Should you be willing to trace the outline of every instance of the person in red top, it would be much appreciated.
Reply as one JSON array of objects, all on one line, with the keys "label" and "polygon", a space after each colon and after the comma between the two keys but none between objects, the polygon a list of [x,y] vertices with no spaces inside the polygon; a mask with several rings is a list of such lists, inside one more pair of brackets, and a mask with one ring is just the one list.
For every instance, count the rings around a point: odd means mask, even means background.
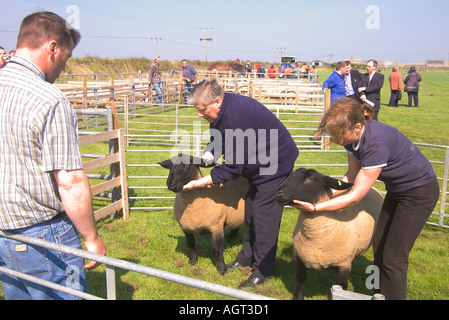
[{"label": "person in red top", "polygon": [[392,72],[389,77],[390,87],[391,93],[390,100],[388,104],[388,106],[398,107],[399,96],[399,92],[403,89],[402,80],[402,75],[399,73],[397,65],[392,68]]},{"label": "person in red top", "polygon": [[275,78],[276,76],[276,70],[274,66],[275,65],[271,65],[271,66],[268,70],[268,77],[271,78]]}]

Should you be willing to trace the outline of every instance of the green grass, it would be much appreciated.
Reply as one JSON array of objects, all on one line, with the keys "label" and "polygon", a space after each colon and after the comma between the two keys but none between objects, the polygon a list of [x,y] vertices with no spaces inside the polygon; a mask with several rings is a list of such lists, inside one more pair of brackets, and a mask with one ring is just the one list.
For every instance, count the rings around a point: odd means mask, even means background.
[{"label": "green grass", "polygon": [[[98,222],[99,231],[108,249],[108,256],[234,288],[249,276],[250,272],[248,268],[230,271],[222,277],[216,270],[209,236],[199,237],[197,243],[199,255],[198,263],[193,266],[188,264],[187,247],[184,236],[175,219],[171,210],[132,210],[128,221],[107,218]],[[415,142],[443,145],[449,145],[449,116],[447,112],[449,90],[449,73],[431,72],[422,73],[423,77],[421,84],[419,108],[404,108],[407,96],[405,94],[399,108],[391,108],[386,106],[389,99],[388,72],[384,72],[386,79],[382,93],[382,106],[379,119],[398,128]],[[420,300],[449,299],[449,271],[446,264],[449,259],[449,230],[428,225],[419,236],[411,253],[409,263],[408,290],[407,299]],[[222,296],[132,272],[118,269],[116,273],[117,291],[117,299],[132,300],[227,299]],[[253,291],[277,299],[290,300],[295,288],[295,267],[291,237],[298,215],[298,210],[285,208],[281,226],[274,277]],[[310,270],[304,296],[309,300],[324,300],[329,298],[330,288],[334,284],[335,274],[333,270],[320,271]],[[348,289],[359,293],[372,294],[365,286],[366,267],[372,264],[373,256],[370,248],[364,255],[354,260]],[[90,293],[106,298],[105,267],[101,267],[87,273]],[[346,156],[342,154],[332,154],[300,153],[297,163],[345,163]],[[127,163],[134,164],[155,163],[168,158],[169,154],[137,153],[127,153]],[[226,239],[224,256],[226,262],[232,262],[240,249],[243,233],[243,228],[236,239]],[[149,168],[127,168],[128,175],[167,175],[165,169],[154,167]],[[165,190],[156,190],[148,191],[134,190],[129,195],[171,195]],[[137,179],[128,183],[130,185],[164,185],[163,179],[156,182],[145,179]],[[443,151],[422,149],[430,159],[444,159]],[[344,168],[317,169],[328,174],[343,174],[346,169]],[[148,200],[140,202],[132,200],[132,205],[143,206],[154,203]],[[327,71],[321,74],[320,80],[324,81],[331,72]],[[161,201],[156,204],[169,205],[173,201],[167,200]],[[194,111],[186,109],[185,114],[196,115]],[[442,167],[435,166],[436,170],[442,175]],[[133,149],[148,149],[142,146],[133,146]],[[101,206],[101,201],[96,199],[96,205]],[[341,148],[333,145],[333,149]]]}]

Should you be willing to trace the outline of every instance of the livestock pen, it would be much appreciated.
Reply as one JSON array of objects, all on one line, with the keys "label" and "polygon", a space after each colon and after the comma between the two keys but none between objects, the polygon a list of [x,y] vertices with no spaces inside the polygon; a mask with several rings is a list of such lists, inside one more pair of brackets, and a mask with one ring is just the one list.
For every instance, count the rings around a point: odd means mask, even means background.
[{"label": "livestock pen", "polygon": [[[199,241],[200,258],[197,266],[186,266],[185,260],[187,248],[183,244],[181,231],[170,211],[175,196],[166,190],[165,183],[167,172],[160,168],[157,162],[168,158],[172,152],[179,150],[199,153],[208,141],[208,124],[197,119],[195,110],[176,101],[159,106],[154,105],[148,97],[143,98],[137,94],[134,100],[128,76],[123,79],[114,81],[114,86],[127,81],[122,93],[118,88],[109,88],[109,82],[101,89],[90,88],[84,105],[82,89],[68,95],[78,108],[102,108],[113,105],[118,111],[119,126],[126,131],[126,167],[131,215],[129,220],[105,218],[98,221],[100,232],[108,247],[108,255],[125,259],[125,263],[117,262],[117,268],[131,264],[131,269],[117,270],[114,277],[117,299],[222,299],[213,294],[202,293],[195,289],[168,283],[159,279],[144,280],[141,274],[127,271],[147,266],[158,269],[185,277],[199,279],[221,286],[234,287],[248,275],[232,272],[222,277],[217,276],[211,257],[206,254],[210,249],[206,242]],[[445,275],[447,255],[444,248],[448,242],[447,232],[439,227],[429,226],[418,240],[410,268],[417,269],[417,275],[411,275],[410,299],[419,299],[423,297],[438,299],[449,299],[449,294],[444,287],[434,282]],[[294,288],[294,275],[291,254],[291,232],[297,216],[296,209],[286,209],[282,223],[275,277],[254,293],[280,299],[290,299]],[[346,171],[346,155],[343,149],[333,145],[326,148],[322,141],[311,142],[308,138],[298,138],[297,143],[301,148],[296,166],[312,167],[324,173],[339,177]],[[442,187],[442,196],[429,222],[443,226],[448,226],[447,203],[448,146],[417,144],[432,161]],[[303,109],[283,103],[269,105],[290,128],[309,129],[296,135],[311,136],[317,125],[323,110],[313,115],[301,115]],[[372,259],[371,252],[354,262],[353,274],[350,278],[350,290],[370,294],[365,285],[366,269]],[[315,285],[306,292],[306,297],[312,299],[325,299],[332,284],[333,276],[323,276],[313,272],[309,279]],[[109,297],[104,285],[104,275],[111,272],[109,267],[103,267],[88,274],[91,292],[96,295]],[[95,116],[79,115],[81,130],[103,131],[105,120]],[[239,240],[227,242],[225,253],[225,260],[231,262],[239,248]],[[103,200],[95,200],[97,207],[103,207]],[[86,101],[100,92],[106,97],[98,96],[91,101]],[[302,130],[291,130],[293,136]],[[430,284],[416,284],[425,280]],[[103,147],[107,154],[108,148],[106,143]],[[150,129],[161,130],[150,133]],[[378,187],[382,189],[381,182]]]},{"label": "livestock pen", "polygon": [[[171,214],[175,194],[168,192],[165,183],[168,173],[156,163],[169,158],[171,154],[180,151],[198,155],[209,140],[208,124],[200,121],[192,107],[171,105],[159,106],[152,105],[144,108],[137,108],[135,113],[119,112],[120,126],[127,127],[127,144],[126,148],[129,200],[131,215],[140,221],[133,220],[134,228],[118,222],[113,223],[109,221],[104,222],[106,233],[113,235],[110,225],[116,226],[140,239],[130,250],[143,263],[155,263],[143,258],[151,243],[165,251],[172,251],[164,245],[158,244],[162,237],[174,237],[175,252],[166,257],[170,264],[163,267],[176,273],[180,272],[191,277],[209,278],[213,282],[223,283],[221,279],[211,275],[202,275],[208,263],[214,267],[206,253],[211,250],[205,242],[200,242],[200,259],[198,267],[188,267],[186,262],[182,261],[186,251],[181,240],[182,236],[173,229],[179,229]],[[341,177],[346,169],[346,153],[342,148],[333,145],[326,150],[321,144],[303,145],[298,141],[300,154],[295,167],[310,167],[335,177]],[[447,195],[448,150],[445,146],[417,144],[433,163],[442,187],[442,195]],[[296,214],[294,209],[286,209],[281,229],[280,248],[290,247],[291,235],[290,229],[294,223]],[[428,224],[448,227],[446,197],[442,196]],[[354,272],[364,278],[363,270],[369,266],[370,256],[363,257],[354,261]],[[275,288],[282,287],[282,282],[292,292],[290,281],[294,284],[293,275],[281,275],[271,284]],[[281,107],[272,110],[291,121],[301,117],[291,109],[291,114],[281,115],[288,110]],[[232,241],[225,257],[226,261],[232,261],[239,245]],[[288,300],[289,296],[267,289],[256,293]],[[352,278],[352,291],[369,294],[361,282]],[[287,266],[288,250],[280,252],[279,264]],[[153,227],[145,231],[146,226],[157,224],[155,238],[148,234]],[[320,116],[317,116],[314,123],[309,123],[310,133],[315,130]],[[318,273],[313,273],[311,282],[321,282]],[[306,295],[314,295],[324,290],[311,289]],[[430,236],[427,232],[425,237],[439,237],[436,230],[434,235]],[[379,183],[375,186],[383,191],[383,184]],[[287,127],[292,127],[294,123],[285,122]],[[326,283],[330,287],[333,276]],[[439,250],[440,245],[435,245],[434,250]],[[140,235],[132,229],[137,228]],[[425,249],[428,254],[433,250]],[[161,289],[155,290],[161,295]],[[181,297],[176,294],[172,297]],[[153,129],[158,131],[148,132]],[[291,131],[293,136],[295,131]]]},{"label": "livestock pen", "polygon": [[[202,148],[208,141],[208,123],[202,122],[197,118],[196,111],[189,106],[175,105],[170,105],[161,106],[149,105],[142,108],[136,108],[134,115],[131,107],[127,108],[128,129],[138,129],[136,130],[127,130],[128,134],[127,159],[129,178],[130,203],[131,211],[140,216],[146,212],[155,219],[160,219],[169,225],[171,223],[160,217],[172,207],[174,194],[167,192],[165,184],[166,174],[157,164],[158,161],[168,158],[171,152],[186,151],[193,153],[201,152]],[[319,143],[316,148],[300,147],[300,154],[296,166],[313,167],[320,171],[337,177],[342,175],[346,169],[346,154],[340,147],[334,146],[325,151]],[[447,190],[447,160],[447,146],[418,144],[420,148],[433,163],[442,187],[442,197],[438,205],[435,209],[435,213],[429,220],[429,224],[448,225],[446,200]],[[283,234],[287,234],[285,242],[289,241],[289,226],[296,210],[286,208]],[[279,109],[279,113],[283,113],[287,109],[292,107],[291,114],[285,116],[284,120],[295,120],[288,118],[291,116],[301,118],[301,115],[295,115],[294,106],[283,104]],[[301,127],[309,127],[308,136],[316,129],[320,116],[316,116],[311,123],[305,126],[303,122]],[[156,138],[161,139],[157,143],[148,141],[146,135],[152,135]],[[120,113],[121,125],[125,127],[124,111]],[[357,283],[354,291],[367,293]],[[148,115],[151,107],[158,117]],[[139,132],[141,128],[148,130],[162,130],[154,132],[143,131]],[[384,184],[378,183],[377,188],[382,189]],[[433,249],[425,249],[430,253]],[[231,255],[227,260],[235,258]],[[286,122],[287,127],[293,126]],[[436,244],[435,251],[440,246]],[[425,237],[430,237],[425,232]],[[147,126],[144,122],[150,122]],[[164,123],[157,127],[160,122]],[[274,108],[276,114],[278,109]],[[359,260],[354,263],[358,265]],[[266,104],[270,107],[274,106]]]}]

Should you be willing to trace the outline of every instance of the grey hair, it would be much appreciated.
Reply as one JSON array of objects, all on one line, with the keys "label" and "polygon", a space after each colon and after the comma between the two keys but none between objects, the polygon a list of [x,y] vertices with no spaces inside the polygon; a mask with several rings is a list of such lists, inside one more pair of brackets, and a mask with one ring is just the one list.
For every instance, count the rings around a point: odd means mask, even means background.
[{"label": "grey hair", "polygon": [[205,80],[197,84],[189,95],[188,98],[188,103],[197,106],[197,105],[208,106],[214,103],[216,98],[224,99],[224,90],[215,78],[211,80]]}]

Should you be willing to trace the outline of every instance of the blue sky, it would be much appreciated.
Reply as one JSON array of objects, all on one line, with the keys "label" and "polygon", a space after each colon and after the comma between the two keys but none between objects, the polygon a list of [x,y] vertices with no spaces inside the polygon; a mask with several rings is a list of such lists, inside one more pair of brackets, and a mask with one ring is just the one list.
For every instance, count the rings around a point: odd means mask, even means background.
[{"label": "blue sky", "polygon": [[158,38],[157,52],[163,60],[205,59],[205,41],[199,41],[207,35],[200,28],[214,29],[207,34],[214,40],[208,42],[207,57],[209,61],[234,59],[249,60],[278,61],[282,50],[285,55],[295,55],[298,60],[309,61],[317,59],[335,61],[351,58],[389,60],[401,63],[423,62],[427,59],[440,59],[449,60],[449,20],[447,16],[449,1],[443,0],[420,1],[416,0],[342,0],[338,1],[324,0],[307,1],[297,0],[192,0],[188,1],[168,0],[129,0],[125,1],[83,0],[13,0],[2,1],[0,15],[0,45],[8,51],[14,48],[21,20],[28,14],[38,10],[52,11],[77,24],[83,38],[72,56],[81,57],[88,55],[112,58],[143,57],[153,58],[156,50],[154,38]]}]

